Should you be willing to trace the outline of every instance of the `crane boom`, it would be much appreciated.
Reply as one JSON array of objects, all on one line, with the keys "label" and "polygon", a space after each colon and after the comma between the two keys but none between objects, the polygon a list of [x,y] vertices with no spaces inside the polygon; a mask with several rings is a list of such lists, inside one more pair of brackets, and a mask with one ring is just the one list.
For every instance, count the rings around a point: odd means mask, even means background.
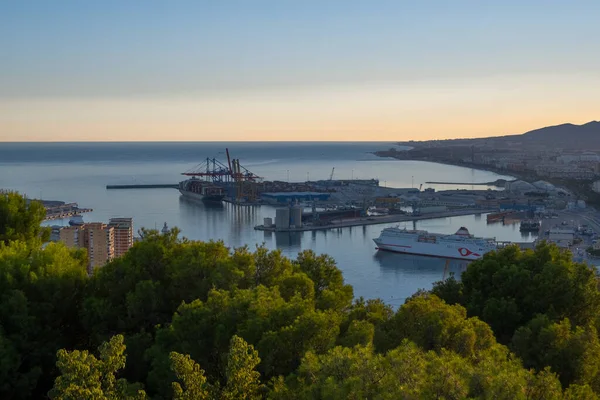
[{"label": "crane boom", "polygon": [[230,155],[229,152],[228,148],[226,148],[226,152],[228,164],[230,173],[233,174],[231,163]]},{"label": "crane boom", "polygon": [[332,181],[333,179],[335,167],[333,167],[331,172],[329,180]]}]

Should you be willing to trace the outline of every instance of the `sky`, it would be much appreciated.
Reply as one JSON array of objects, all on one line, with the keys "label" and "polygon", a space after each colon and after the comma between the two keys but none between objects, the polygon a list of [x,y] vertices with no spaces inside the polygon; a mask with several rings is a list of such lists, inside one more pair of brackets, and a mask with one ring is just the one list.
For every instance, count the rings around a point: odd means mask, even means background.
[{"label": "sky", "polygon": [[513,0],[495,1],[469,0],[374,1],[302,0],[90,1],[7,0],[0,3],[0,141],[297,141],[301,140],[350,141],[404,141],[516,134],[544,126],[568,122],[580,124],[600,118],[600,1]]}]

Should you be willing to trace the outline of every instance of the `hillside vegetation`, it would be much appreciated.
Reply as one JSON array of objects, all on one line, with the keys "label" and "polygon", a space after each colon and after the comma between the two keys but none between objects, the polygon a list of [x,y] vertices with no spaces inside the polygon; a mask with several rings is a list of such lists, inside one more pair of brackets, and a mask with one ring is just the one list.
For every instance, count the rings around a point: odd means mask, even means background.
[{"label": "hillside vegetation", "polygon": [[437,284],[431,292],[419,291],[396,311],[379,300],[355,299],[332,258],[305,250],[292,260],[261,247],[229,249],[221,242],[195,242],[180,237],[176,229],[165,235],[152,230],[123,257],[113,261],[89,277],[85,274],[86,255],[55,243],[42,247],[41,216],[34,203],[22,206],[19,194],[0,196],[0,334],[0,399],[48,398],[57,399],[506,399],[596,399],[600,389],[600,345],[597,332],[600,301],[596,272],[545,244],[534,251],[523,252],[510,247],[471,264],[460,281],[453,278]]}]

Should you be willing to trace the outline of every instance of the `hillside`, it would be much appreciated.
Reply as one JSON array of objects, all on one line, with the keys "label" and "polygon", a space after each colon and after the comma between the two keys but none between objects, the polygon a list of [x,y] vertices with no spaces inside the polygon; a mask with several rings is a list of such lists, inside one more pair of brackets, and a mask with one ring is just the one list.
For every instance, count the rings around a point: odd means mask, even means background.
[{"label": "hillside", "polygon": [[576,125],[568,123],[554,126],[545,127],[527,132],[521,135],[505,137],[504,138],[512,141],[520,137],[521,140],[532,144],[541,144],[550,145],[558,147],[573,148],[600,149],[600,122],[596,121],[592,121],[582,125]]},{"label": "hillside", "polygon": [[592,121],[582,125],[577,125],[569,123],[554,126],[550,126],[534,130],[521,134],[481,138],[419,141],[402,142],[398,144],[414,147],[425,147],[429,148],[433,147],[464,146],[484,146],[496,149],[505,148],[514,148],[514,146],[559,148],[567,149],[592,150],[600,151],[600,121]]}]

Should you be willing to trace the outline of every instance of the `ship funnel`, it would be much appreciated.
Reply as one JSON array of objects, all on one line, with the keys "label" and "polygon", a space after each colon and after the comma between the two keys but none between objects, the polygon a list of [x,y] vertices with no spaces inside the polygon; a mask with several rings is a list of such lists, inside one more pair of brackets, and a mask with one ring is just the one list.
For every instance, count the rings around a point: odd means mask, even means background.
[{"label": "ship funnel", "polygon": [[470,234],[467,228],[463,227],[462,227],[457,230],[456,235],[463,236],[470,236]]}]

